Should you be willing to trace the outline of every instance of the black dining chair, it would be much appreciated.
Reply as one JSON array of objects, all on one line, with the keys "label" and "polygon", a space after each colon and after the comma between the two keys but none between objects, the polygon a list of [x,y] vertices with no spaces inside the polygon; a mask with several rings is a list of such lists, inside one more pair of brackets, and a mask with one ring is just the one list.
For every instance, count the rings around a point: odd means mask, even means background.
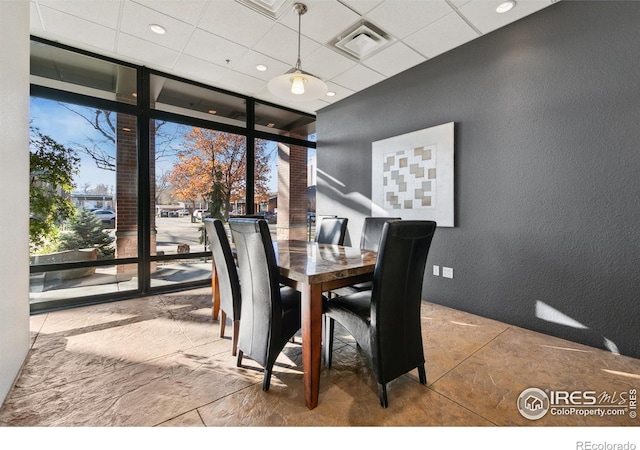
[{"label": "black dining chair", "polygon": [[292,288],[279,286],[279,273],[272,241],[267,222],[263,219],[239,219],[229,219],[229,224],[236,247],[239,269],[241,276],[241,301],[242,319],[240,325],[238,344],[237,367],[241,366],[243,354],[252,359],[264,367],[263,390],[269,389],[273,365],[289,339],[291,339],[301,327],[301,312],[300,293]]},{"label": "black dining chair", "polygon": [[[365,217],[362,230],[360,244],[360,248],[364,250],[378,251],[382,235],[382,231],[385,223],[390,221],[403,220],[399,217]],[[372,289],[372,281],[367,281],[346,287],[334,292],[339,294],[357,292]]]},{"label": "black dining chair", "polygon": [[221,312],[220,327],[220,337],[224,337],[227,317],[231,318],[233,323],[232,346],[232,354],[234,357],[237,353],[238,332],[239,330],[241,307],[241,293],[238,273],[227,235],[221,220],[217,219],[205,219],[204,222],[206,231],[210,244],[213,257],[213,268],[216,272],[218,276],[218,284],[220,296],[220,308]]},{"label": "black dining chair", "polygon": [[343,245],[345,237],[348,220],[347,218],[331,217],[324,217],[316,230],[315,241],[318,243]]},{"label": "black dining chair", "polygon": [[386,384],[417,367],[421,385],[427,384],[421,330],[420,311],[423,280],[427,257],[436,226],[434,221],[393,221],[384,224],[380,246],[374,270],[372,289],[335,298],[323,303],[325,322],[325,364],[331,368],[334,326],[336,321],[340,324],[355,338],[356,342],[369,361],[378,384],[378,391],[381,405],[386,408],[388,404]]}]

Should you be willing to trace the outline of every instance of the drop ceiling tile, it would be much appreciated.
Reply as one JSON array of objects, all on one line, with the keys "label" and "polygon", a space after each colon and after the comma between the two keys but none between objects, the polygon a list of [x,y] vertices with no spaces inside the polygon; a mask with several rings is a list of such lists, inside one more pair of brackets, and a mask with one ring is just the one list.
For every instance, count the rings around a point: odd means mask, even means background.
[{"label": "drop ceiling tile", "polygon": [[[339,34],[361,19],[360,15],[344,5],[336,1],[316,0],[305,0],[304,3],[308,9],[306,13],[301,16],[301,34],[306,36],[320,43],[327,43]],[[298,33],[298,14],[291,10],[284,15],[280,22]]]},{"label": "drop ceiling tile", "polygon": [[[192,25],[186,23],[159,12],[130,1],[125,3],[121,21],[120,30],[122,32],[174,50],[181,50],[189,39],[194,28]],[[149,24],[156,24],[160,25],[166,29],[166,33],[162,35],[156,34],[149,29]]]},{"label": "drop ceiling tile", "polygon": [[191,38],[184,49],[184,53],[212,62],[221,66],[227,66],[232,69],[235,65],[249,50],[249,49],[223,38],[200,29],[196,29]]},{"label": "drop ceiling tile", "polygon": [[452,8],[447,4],[445,0],[413,1],[409,0],[385,0],[384,2],[366,15],[365,17],[370,20],[375,24],[398,39],[402,39],[451,12]]},{"label": "drop ceiling tile", "polygon": [[209,3],[199,22],[199,28],[220,36],[244,46],[251,48],[275,25],[275,21],[246,7],[235,1],[214,1]]},{"label": "drop ceiling tile", "polygon": [[40,17],[40,14],[38,9],[38,5],[32,0],[30,3],[30,31],[33,33],[39,31],[44,31]]},{"label": "drop ceiling tile", "polygon": [[105,26],[111,28],[116,29],[118,25],[118,21],[120,10],[120,2],[109,0],[96,0],[92,1],[80,0],[69,0],[63,1],[55,0],[40,0],[39,3],[40,6],[48,7],[72,15],[72,16]]},{"label": "drop ceiling tile", "polygon": [[425,61],[427,59],[401,42],[397,42],[384,49],[363,61],[365,65],[386,76],[389,77],[408,69]]},{"label": "drop ceiling tile", "polygon": [[[117,52],[120,56],[120,58],[148,66],[164,70],[172,68],[178,55],[177,51],[168,48],[139,38],[122,33],[119,34],[117,46]],[[122,58],[123,55],[127,58]]]},{"label": "drop ceiling tile", "polygon": [[335,92],[336,95],[332,97],[327,96],[325,99],[323,96],[323,100],[330,103],[334,103],[343,99],[355,93],[355,92],[349,89],[343,87],[332,82],[327,82],[328,91]]},{"label": "drop ceiling tile", "polygon": [[431,58],[479,37],[477,32],[470,27],[458,14],[454,12],[431,24],[423,29],[404,39],[405,43],[426,57]]},{"label": "drop ceiling tile", "polygon": [[339,1],[352,9],[361,15],[365,15],[366,14],[382,3],[382,0],[339,0]]},{"label": "drop ceiling tile", "polygon": [[364,89],[383,80],[385,77],[379,73],[361,65],[357,65],[352,68],[333,78],[331,81],[350,90],[359,91]]},{"label": "drop ceiling tile", "polygon": [[265,82],[264,81],[233,70],[231,70],[221,77],[216,83],[225,89],[242,94],[248,95],[252,95],[257,92],[265,86]]},{"label": "drop ceiling tile", "polygon": [[[277,23],[253,48],[254,50],[291,65],[294,66],[297,58],[298,40],[298,34],[289,28]],[[318,48],[320,44],[302,35],[301,40],[301,56],[304,63],[306,56]]]},{"label": "drop ceiling tile", "polygon": [[40,12],[48,39],[53,39],[53,35],[57,38],[61,38],[62,42],[67,42],[85,49],[93,48],[113,52],[115,48],[116,36],[116,32],[114,29],[97,24],[44,6],[40,6]]},{"label": "drop ceiling tile", "polygon": [[[257,52],[249,51],[234,65],[234,70],[262,80],[267,81],[290,70],[292,66]],[[266,66],[267,70],[262,72],[257,70],[256,67],[259,63]]]},{"label": "drop ceiling tile", "polygon": [[515,7],[506,13],[500,14],[495,11],[497,6],[505,0],[473,0],[458,9],[470,23],[483,33],[486,34],[499,28],[533,13],[550,5],[552,0],[518,0]]},{"label": "drop ceiling tile", "polygon": [[182,0],[178,1],[166,0],[132,0],[136,3],[165,15],[172,17],[186,23],[193,25],[197,25],[203,10],[207,4],[207,0]]},{"label": "drop ceiling tile", "polygon": [[211,84],[216,82],[231,70],[229,68],[220,66],[210,62],[185,54],[181,54],[178,58],[173,69],[176,73],[186,78],[202,82],[207,84]]},{"label": "drop ceiling tile", "polygon": [[468,3],[473,0],[450,0],[452,5],[457,8],[459,8],[464,5]]},{"label": "drop ceiling tile", "polygon": [[355,66],[356,62],[326,47],[320,47],[302,60],[302,66],[304,70],[324,80],[330,79]]}]

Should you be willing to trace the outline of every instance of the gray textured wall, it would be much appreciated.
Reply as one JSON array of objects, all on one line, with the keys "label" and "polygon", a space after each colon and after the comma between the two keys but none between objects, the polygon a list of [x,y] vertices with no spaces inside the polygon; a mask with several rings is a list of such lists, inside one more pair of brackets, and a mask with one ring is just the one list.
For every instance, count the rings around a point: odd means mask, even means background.
[{"label": "gray textured wall", "polygon": [[[562,2],[469,43],[318,112],[318,214],[337,213],[350,217],[349,237],[357,246],[363,216],[369,215],[371,191],[371,142],[447,122],[455,121],[456,228],[438,228],[430,253],[422,296],[430,301],[597,347],[615,349],[625,355],[640,356],[640,2]],[[430,268],[435,264],[454,268],[454,280],[433,276]]]}]

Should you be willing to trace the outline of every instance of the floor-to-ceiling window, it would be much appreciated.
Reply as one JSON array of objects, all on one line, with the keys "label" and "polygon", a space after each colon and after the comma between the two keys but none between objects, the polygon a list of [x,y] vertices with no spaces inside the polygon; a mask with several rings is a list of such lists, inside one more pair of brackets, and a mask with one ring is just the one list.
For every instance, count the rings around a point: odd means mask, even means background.
[{"label": "floor-to-ceiling window", "polygon": [[[33,230],[31,244],[31,307],[34,312],[98,301],[109,301],[146,293],[206,286],[211,278],[210,252],[202,220],[210,216],[225,220],[234,215],[261,213],[271,223],[276,238],[276,225],[284,229],[306,224],[310,209],[308,183],[284,196],[281,169],[283,158],[289,163],[288,148],[306,162],[294,165],[294,172],[304,165],[306,173],[310,152],[315,152],[315,117],[168,75],[33,38],[32,42],[31,69],[32,180],[31,219]],[[279,204],[304,196],[304,211],[277,216]],[[47,158],[56,164],[45,165]]]}]

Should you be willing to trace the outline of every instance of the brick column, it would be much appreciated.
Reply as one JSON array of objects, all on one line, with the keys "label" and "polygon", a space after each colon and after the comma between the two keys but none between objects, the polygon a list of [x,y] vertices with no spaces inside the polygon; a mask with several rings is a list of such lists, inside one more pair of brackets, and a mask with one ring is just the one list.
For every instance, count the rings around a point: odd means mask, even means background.
[{"label": "brick column", "polygon": [[[115,229],[116,243],[116,258],[138,257],[138,226],[137,219],[138,197],[138,172],[136,124],[136,117],[124,114],[117,114],[116,145],[116,225]],[[155,254],[156,244],[155,221],[155,205],[146,205],[151,211],[152,222],[151,227],[151,244],[152,254]],[[153,129],[150,133],[150,144],[151,180],[155,180],[154,136]],[[137,273],[137,266],[133,264],[117,266],[117,273]],[[152,182],[151,191],[151,198],[155,198],[155,183]],[[152,263],[151,271],[155,270],[155,263]]]},{"label": "brick column", "polygon": [[307,240],[307,223],[306,219],[307,209],[307,147],[302,147],[278,143],[278,196],[277,239],[286,239]]}]

